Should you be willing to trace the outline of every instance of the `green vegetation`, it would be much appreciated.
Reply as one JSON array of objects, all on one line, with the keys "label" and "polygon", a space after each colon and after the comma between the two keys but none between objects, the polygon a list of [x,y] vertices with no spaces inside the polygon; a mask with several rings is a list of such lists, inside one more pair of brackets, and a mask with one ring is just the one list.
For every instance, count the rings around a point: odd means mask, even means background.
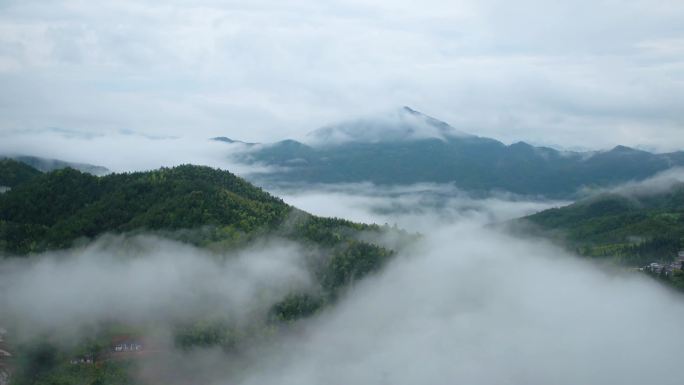
[{"label": "green vegetation", "polygon": [[[337,219],[316,217],[288,205],[231,173],[206,167],[186,165],[152,171],[110,175],[99,177],[68,168],[43,174],[29,168],[30,178],[24,178],[9,191],[0,195],[0,253],[17,258],[43,251],[66,248],[92,240],[106,233],[150,233],[218,251],[242,248],[260,236],[273,236],[296,241],[313,251],[308,264],[318,285],[309,292],[293,292],[264,315],[251,320],[249,327],[237,325],[228,318],[198,318],[177,323],[174,330],[174,341],[177,347],[188,350],[199,347],[219,346],[227,352],[233,351],[243,344],[270,337],[280,329],[300,319],[315,314],[338,298],[353,282],[377,271],[394,255],[394,251],[364,240],[369,234],[400,230]],[[136,383],[130,375],[131,360],[112,361],[101,358],[111,349],[111,335],[119,332],[116,326],[99,325],[105,332],[83,334],[90,337],[71,348],[59,348],[43,335],[31,343],[16,348],[18,362],[13,384],[119,384]],[[71,358],[86,354],[101,357],[95,365],[69,363]],[[17,167],[17,162],[2,163],[1,172]],[[154,325],[137,325],[143,332],[154,330]]]},{"label": "green vegetation", "polygon": [[679,291],[684,292],[684,271],[680,270],[675,270],[672,276],[667,279],[666,283],[670,285]]},{"label": "green vegetation", "polygon": [[181,166],[174,168],[142,173],[116,174],[98,177],[67,168],[48,173],[15,187],[0,198],[0,234],[5,242],[0,248],[8,252],[21,254],[71,246],[75,240],[81,237],[91,238],[106,232],[123,232],[137,230],[171,230],[204,226],[227,227],[224,231],[252,232],[261,227],[272,228],[281,222],[291,209],[280,200],[271,196],[232,174],[204,167]]},{"label": "green vegetation", "polygon": [[326,257],[320,258],[323,268],[319,272],[326,289],[331,293],[341,286],[376,269],[393,253],[388,249],[356,239],[362,232],[390,231],[377,225],[366,225],[335,218],[316,217],[296,209],[229,172],[203,167],[186,165],[153,171],[110,175],[98,177],[67,168],[38,176],[0,196],[0,251],[17,255],[70,247],[78,240],[94,238],[101,234],[149,231],[168,237],[211,248],[229,248],[242,246],[259,235],[277,235],[327,250]]},{"label": "green vegetation", "polygon": [[[124,384],[136,384],[133,374],[136,363],[131,360],[112,360],[109,356],[111,349],[111,339],[116,334],[133,332],[132,328],[122,325],[104,325],[99,332],[91,330],[88,337],[81,340],[76,344],[58,343],[52,336],[43,334],[35,337],[32,341],[27,341],[13,344],[14,362],[14,374],[11,381],[12,385],[93,384],[111,385]],[[80,361],[87,358],[91,361]]]},{"label": "green vegetation", "polygon": [[390,231],[377,225],[366,225],[335,218],[316,217],[294,208],[231,173],[206,167],[185,165],[153,171],[110,175],[99,177],[68,168],[37,176],[0,196],[0,252],[17,255],[70,247],[78,240],[94,238],[102,234],[149,231],[200,246],[223,249],[240,246],[260,235],[277,235],[327,250],[327,257],[321,258],[319,275],[330,293],[345,284],[372,271],[382,264],[392,252],[380,246],[358,240],[360,232]]},{"label": "green vegetation", "polygon": [[296,209],[229,172],[203,167],[186,165],[153,171],[110,175],[98,177],[67,168],[40,175],[0,196],[0,252],[17,255],[70,247],[78,240],[91,239],[105,233],[122,233],[148,231],[201,246],[224,249],[242,246],[259,235],[276,235],[321,248],[326,256],[319,261],[322,269],[318,272],[329,295],[341,286],[378,268],[393,253],[389,250],[357,239],[362,232],[390,231],[377,225],[366,225],[335,218],[316,217]]},{"label": "green vegetation", "polygon": [[0,186],[9,187],[13,187],[26,182],[42,174],[41,172],[23,163],[7,158],[0,159]]},{"label": "green vegetation", "polygon": [[[130,361],[115,362],[109,361],[100,361],[96,364],[75,364],[70,361],[79,355],[79,349],[58,349],[55,344],[44,342],[38,342],[21,346],[15,352],[18,359],[16,372],[12,377],[11,385],[44,385],[67,384],[89,385],[93,384],[108,385],[124,385],[137,383],[131,375],[134,362]],[[84,342],[80,349],[88,345]]]},{"label": "green vegetation", "polygon": [[614,194],[603,194],[565,207],[551,209],[526,217],[523,221],[534,225],[535,230],[558,240],[567,247],[589,257],[606,258],[618,263],[630,266],[642,266],[655,261],[667,262],[673,259],[678,251],[684,248],[684,185],[678,185],[666,193],[644,196],[630,196]]},{"label": "green vegetation", "polygon": [[292,321],[301,318],[307,317],[314,314],[321,309],[325,301],[322,297],[313,295],[309,293],[295,293],[290,295],[271,309],[271,314],[277,321]]}]

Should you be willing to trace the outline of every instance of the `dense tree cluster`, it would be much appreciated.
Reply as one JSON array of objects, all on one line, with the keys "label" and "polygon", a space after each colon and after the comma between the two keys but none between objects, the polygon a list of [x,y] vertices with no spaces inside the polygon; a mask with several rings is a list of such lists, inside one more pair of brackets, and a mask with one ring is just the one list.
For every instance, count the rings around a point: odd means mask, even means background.
[{"label": "dense tree cluster", "polygon": [[153,230],[169,230],[205,226],[230,227],[243,232],[251,232],[262,227],[274,227],[280,223],[291,209],[281,201],[230,173],[205,167],[181,166],[175,168],[146,172],[119,174],[98,177],[67,168],[42,175],[16,187],[0,197],[0,234],[3,240],[0,249],[12,253],[25,253],[70,246],[75,239],[82,237],[91,238],[106,232],[124,232],[138,229]]},{"label": "dense tree cluster", "polygon": [[684,249],[684,185],[678,185],[666,193],[628,196],[615,194],[605,194],[575,203],[566,207],[551,209],[526,217],[524,221],[533,224],[546,234],[550,233],[570,248],[586,256],[601,258],[612,258],[618,262],[632,266],[641,266],[654,261],[667,261],[673,259],[679,250]]},{"label": "dense tree cluster", "polygon": [[5,158],[0,160],[0,186],[9,187],[13,187],[26,182],[42,174],[41,172],[23,163],[7,158]]},{"label": "dense tree cluster", "polygon": [[45,341],[38,341],[34,343],[20,345],[14,353],[18,357],[16,364],[16,371],[12,377],[11,385],[53,385],[57,384],[100,385],[131,385],[139,383],[132,375],[134,363],[129,361],[100,361],[96,364],[72,364],[71,360],[77,357],[81,357],[84,352],[88,354],[97,354],[105,351],[108,347],[106,339],[102,339],[97,347],[90,342],[85,342],[76,347],[67,349],[56,347],[59,345]]}]

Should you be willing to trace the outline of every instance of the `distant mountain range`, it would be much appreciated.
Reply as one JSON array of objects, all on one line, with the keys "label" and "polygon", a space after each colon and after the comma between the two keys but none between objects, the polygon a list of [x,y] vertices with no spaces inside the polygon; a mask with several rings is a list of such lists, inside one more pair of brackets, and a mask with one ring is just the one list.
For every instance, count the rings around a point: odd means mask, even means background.
[{"label": "distant mountain range", "polygon": [[[656,154],[619,145],[608,151],[583,152],[561,151],[547,147],[538,147],[522,142],[506,145],[496,140],[464,133],[444,122],[404,106],[394,113],[384,116],[354,120],[324,127],[309,134],[306,141],[286,140],[268,144],[243,143],[231,156],[243,163],[272,166],[275,171],[250,175],[252,179],[273,183],[292,182],[321,183],[344,183],[368,181],[378,184],[410,184],[423,182],[450,183],[466,191],[475,192],[506,191],[518,194],[542,196],[553,198],[571,198],[579,196],[583,189],[610,186],[633,180],[641,180],[674,166],[684,165],[684,152]],[[222,137],[213,139],[233,144],[239,141]]]}]

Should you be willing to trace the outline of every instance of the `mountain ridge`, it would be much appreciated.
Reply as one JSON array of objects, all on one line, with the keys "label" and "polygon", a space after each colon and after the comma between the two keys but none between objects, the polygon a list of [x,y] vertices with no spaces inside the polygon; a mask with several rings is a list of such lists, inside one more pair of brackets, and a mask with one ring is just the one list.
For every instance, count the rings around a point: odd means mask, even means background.
[{"label": "mountain ridge", "polygon": [[[435,135],[411,136],[423,126],[407,127],[405,120],[393,128],[400,136],[387,135],[383,141],[374,140],[378,135],[377,131],[353,141],[348,137],[338,140],[309,143],[290,139],[268,144],[257,144],[230,154],[238,163],[274,166],[274,171],[251,174],[249,178],[265,183],[344,183],[367,182],[383,185],[399,185],[421,183],[451,183],[463,190],[476,193],[504,191],[522,195],[569,199],[578,198],[585,190],[617,185],[625,182],[642,180],[674,166],[684,165],[684,151],[658,154],[619,145],[609,150],[581,152],[556,150],[550,147],[535,146],[522,141],[507,145],[497,140],[468,134],[451,136]],[[369,126],[364,121],[352,129],[355,120],[330,127],[344,127],[345,133],[362,131]],[[410,108],[399,115],[405,117],[420,113]],[[433,126],[444,123],[421,113],[421,119],[434,119]],[[384,127],[383,119],[373,127]]]},{"label": "mountain ridge", "polygon": [[581,255],[602,259],[611,259],[616,262],[630,266],[641,266],[654,261],[670,262],[684,246],[684,182],[673,183],[670,188],[647,194],[617,191],[601,193],[562,207],[545,210],[514,221],[513,225],[521,225],[532,233],[553,239]]}]

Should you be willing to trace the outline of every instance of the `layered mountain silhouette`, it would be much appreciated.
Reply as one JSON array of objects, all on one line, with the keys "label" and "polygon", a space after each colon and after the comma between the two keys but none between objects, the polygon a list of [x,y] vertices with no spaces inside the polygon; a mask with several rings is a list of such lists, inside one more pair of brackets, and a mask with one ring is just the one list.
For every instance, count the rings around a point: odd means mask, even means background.
[{"label": "layered mountain silhouette", "polygon": [[[610,186],[633,180],[641,180],[674,166],[684,165],[684,152],[656,154],[619,145],[611,150],[590,152],[562,151],[547,147],[537,147],[523,142],[507,145],[494,139],[467,134],[441,121],[404,106],[394,113],[383,116],[354,120],[324,127],[309,134],[306,141],[286,140],[268,144],[249,144],[233,156],[243,163],[273,166],[273,172],[254,174],[250,178],[272,183],[291,182],[322,183],[339,183],[372,182],[378,184],[451,183],[457,187],[470,192],[506,191],[518,194],[563,198],[575,197],[586,189]],[[225,137],[216,140],[236,142]]]}]

